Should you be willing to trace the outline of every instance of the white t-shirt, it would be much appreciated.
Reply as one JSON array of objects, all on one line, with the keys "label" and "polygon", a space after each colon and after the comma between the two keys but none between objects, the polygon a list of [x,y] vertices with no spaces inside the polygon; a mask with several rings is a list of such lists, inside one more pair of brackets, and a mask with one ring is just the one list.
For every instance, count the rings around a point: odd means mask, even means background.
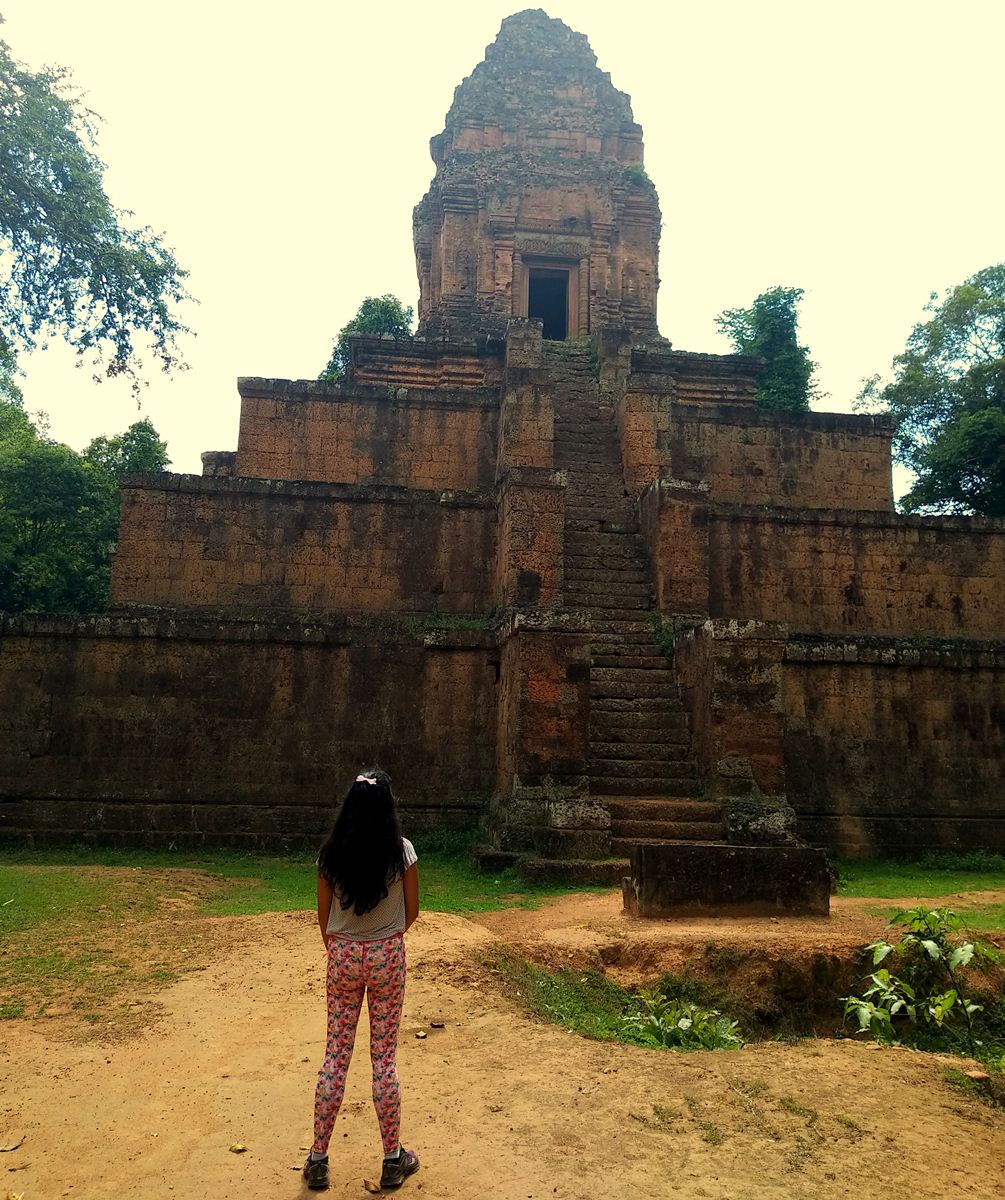
[{"label": "white t-shirt", "polygon": [[[333,896],[326,933],[345,940],[360,941],[377,941],[405,931],[405,911],[403,881],[401,876],[397,876],[390,882],[387,896],[368,912],[357,916],[352,906],[342,909],[337,892]],[[402,837],[405,870],[417,863],[417,856],[411,841]]]}]

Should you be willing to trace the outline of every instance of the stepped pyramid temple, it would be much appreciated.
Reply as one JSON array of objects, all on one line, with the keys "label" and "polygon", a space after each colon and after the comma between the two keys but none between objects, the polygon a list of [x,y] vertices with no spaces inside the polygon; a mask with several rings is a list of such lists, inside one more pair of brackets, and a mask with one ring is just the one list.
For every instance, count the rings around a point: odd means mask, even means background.
[{"label": "stepped pyramid temple", "polygon": [[899,516],[892,505],[890,420],[882,416],[770,412],[754,406],[759,359],[678,351],[657,331],[661,214],[629,99],[598,66],[586,38],[538,10],[508,17],[483,60],[457,88],[442,131],[430,143],[436,174],[413,214],[420,322],[414,339],[356,336],[343,383],[241,377],[237,450],[205,453],[203,475],[153,474],[126,478],[109,613],[98,617],[6,617],[0,626],[0,832],[43,840],[259,845],[315,842],[358,766],[376,761],[389,769],[401,795],[405,832],[481,822],[496,853],[521,852],[525,868],[619,877],[636,846],[823,848],[845,855],[916,854],[934,848],[1005,848],[1005,525],[980,519]]}]

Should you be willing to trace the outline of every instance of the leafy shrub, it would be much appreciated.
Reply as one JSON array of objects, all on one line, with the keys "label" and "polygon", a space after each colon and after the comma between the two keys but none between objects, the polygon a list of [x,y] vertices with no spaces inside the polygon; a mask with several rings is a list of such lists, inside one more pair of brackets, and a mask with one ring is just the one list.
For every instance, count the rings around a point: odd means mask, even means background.
[{"label": "leafy shrub", "polygon": [[639,163],[628,165],[624,170],[624,178],[630,183],[636,185],[644,185],[650,183],[650,178],[643,164]]},{"label": "leafy shrub", "polygon": [[[845,996],[845,1018],[854,1018],[858,1033],[871,1033],[878,1041],[897,1042],[906,1034],[916,1040],[916,1032],[933,1030],[962,1037],[968,1051],[974,1058],[995,1059],[994,1066],[1001,1070],[1000,1052],[989,1049],[976,1022],[985,1007],[968,994],[965,967],[987,973],[1004,959],[1002,953],[988,942],[963,940],[963,918],[949,909],[931,909],[921,906],[895,914],[887,927],[908,926],[899,944],[880,939],[866,947],[876,969],[868,975],[869,986],[861,996]],[[879,965],[889,959],[903,964],[899,975]]]},{"label": "leafy shrub", "polygon": [[644,1042],[670,1049],[735,1049],[743,1046],[743,1039],[738,1032],[738,1022],[722,1015],[718,1010],[706,1008],[696,1003],[668,996],[655,989],[643,990],[638,993],[638,1011],[623,1017],[624,1025]]}]

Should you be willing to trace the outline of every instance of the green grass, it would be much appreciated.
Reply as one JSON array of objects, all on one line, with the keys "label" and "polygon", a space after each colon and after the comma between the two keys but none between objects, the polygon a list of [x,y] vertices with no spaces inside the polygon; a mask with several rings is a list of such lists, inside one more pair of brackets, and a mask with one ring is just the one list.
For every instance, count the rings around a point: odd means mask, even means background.
[{"label": "green grass", "polygon": [[[603,1041],[614,1041],[637,1045],[652,1049],[666,1049],[659,1041],[630,1025],[625,1025],[625,1018],[640,1011],[640,998],[635,990],[622,987],[599,972],[562,967],[549,971],[507,950],[488,960],[490,966],[501,974],[524,1005],[541,1018],[586,1037]],[[684,977],[667,974],[662,977],[658,988],[664,995],[703,1005],[710,999],[710,993],[701,983]]]},{"label": "green grass", "polygon": [[846,861],[838,863],[839,894],[851,897],[900,898],[917,897],[934,898],[962,892],[1005,889],[1005,855],[973,855],[933,857],[920,862],[882,861]]},{"label": "green grass", "polygon": [[516,955],[505,953],[492,961],[491,965],[507,979],[522,1002],[541,1018],[587,1037],[605,1041],[619,1041],[644,1044],[624,1026],[623,1018],[633,1007],[631,993],[597,972],[577,971],[564,966],[555,971],[546,970]]},{"label": "green grass", "polygon": [[[200,910],[208,915],[254,915],[260,913],[309,910],[315,907],[315,871],[310,855],[245,854],[229,850],[185,851],[83,847],[57,850],[0,849],[0,931],[11,932],[66,915],[77,917],[97,912],[104,905],[115,916],[115,887],[82,871],[25,871],[24,867],[106,867],[192,870],[220,879],[219,891],[201,901]],[[477,871],[470,861],[463,838],[441,838],[431,842],[429,850],[419,841],[421,906],[429,911],[463,914],[494,911],[510,907],[532,908],[551,897],[575,891],[604,890],[554,885],[531,885],[520,881],[513,869],[492,874]]]},{"label": "green grass", "polygon": [[[51,1004],[68,1002],[90,1022],[116,1015],[116,1004],[128,994],[173,981],[186,971],[204,967],[210,943],[200,944],[197,926],[183,918],[313,910],[316,902],[314,865],[310,854],[243,854],[228,850],[192,851],[93,848],[30,850],[0,847],[0,980],[0,1020],[41,1013]],[[484,875],[473,868],[468,853],[469,838],[451,834],[419,843],[421,904],[426,911],[466,914],[538,905],[551,896],[576,889],[557,886],[527,886],[511,871]],[[152,933],[164,902],[182,901],[172,908],[171,944],[154,942]],[[159,946],[153,961],[147,947]],[[95,868],[116,868],[115,874]]]},{"label": "green grass", "polygon": [[[974,905],[956,904],[952,907],[963,918],[967,930],[980,933],[1005,931],[1005,904]],[[902,907],[872,907],[868,909],[870,915],[884,918],[888,921],[895,915],[902,911]]]}]

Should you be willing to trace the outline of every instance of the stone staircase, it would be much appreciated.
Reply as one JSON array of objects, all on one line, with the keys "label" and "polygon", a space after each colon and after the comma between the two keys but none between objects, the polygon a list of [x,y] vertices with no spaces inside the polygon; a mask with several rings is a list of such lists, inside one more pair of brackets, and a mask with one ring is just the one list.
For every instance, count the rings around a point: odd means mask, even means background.
[{"label": "stone staircase", "polygon": [[625,492],[618,437],[612,407],[601,398],[592,346],[584,342],[544,343],[544,360],[555,395],[555,466],[567,472],[564,599],[566,607],[582,611],[590,617],[594,633],[591,673],[590,784],[592,796],[606,805],[612,818],[612,854],[626,858],[632,845],[649,841],[714,840],[722,836],[718,806],[701,799],[687,718],[670,663],[658,648],[650,583],[634,503]]}]

